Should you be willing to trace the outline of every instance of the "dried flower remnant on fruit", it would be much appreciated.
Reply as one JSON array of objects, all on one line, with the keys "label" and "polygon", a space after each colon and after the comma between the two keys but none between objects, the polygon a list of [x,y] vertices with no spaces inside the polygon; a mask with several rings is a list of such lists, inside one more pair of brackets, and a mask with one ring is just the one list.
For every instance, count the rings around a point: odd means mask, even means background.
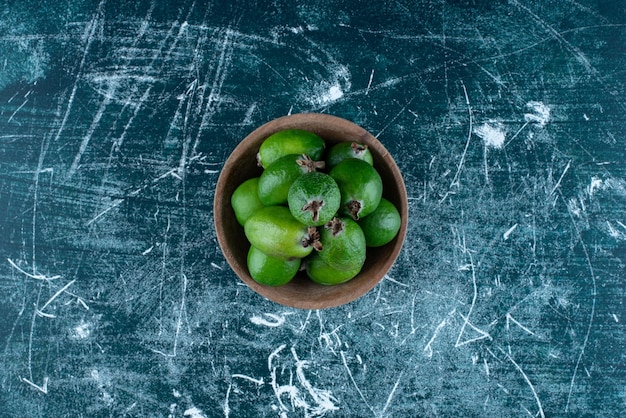
[{"label": "dried flower remnant on fruit", "polygon": [[312,221],[316,223],[319,219],[319,214],[320,208],[321,210],[324,205],[324,200],[313,200],[303,206],[302,209],[304,211],[310,211],[312,214]]},{"label": "dried flower remnant on fruit", "polygon": [[299,157],[296,161],[297,164],[308,172],[313,172],[319,169],[325,169],[325,161],[314,161],[307,155],[303,153],[300,159]]},{"label": "dried flower remnant on fruit", "polygon": [[320,234],[316,227],[308,227],[307,236],[303,238],[302,242],[302,246],[306,248],[311,246],[317,251],[322,251],[323,246],[320,240]]},{"label": "dried flower remnant on fruit", "polygon": [[361,204],[359,201],[353,200],[346,205],[346,207],[350,215],[355,221],[359,221],[359,214],[361,210]]},{"label": "dried flower remnant on fruit", "polygon": [[344,230],[345,224],[339,218],[335,217],[325,225],[325,228],[330,229],[332,233],[333,236],[337,236],[338,234]]},{"label": "dried flower remnant on fruit", "polygon": [[355,155],[359,156],[363,154],[367,151],[368,147],[366,144],[361,144],[354,142],[351,144],[351,148]]}]

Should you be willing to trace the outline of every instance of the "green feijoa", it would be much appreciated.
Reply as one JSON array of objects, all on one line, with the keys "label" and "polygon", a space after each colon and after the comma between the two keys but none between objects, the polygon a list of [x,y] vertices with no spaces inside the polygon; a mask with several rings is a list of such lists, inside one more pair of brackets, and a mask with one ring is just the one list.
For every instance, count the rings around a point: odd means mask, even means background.
[{"label": "green feijoa", "polygon": [[366,240],[363,232],[358,224],[350,218],[341,218],[335,217],[322,228],[321,227],[320,238],[322,248],[319,254],[322,259],[326,263],[332,267],[339,270],[353,270],[362,266],[365,261],[366,255]]},{"label": "green feijoa", "polygon": [[248,217],[257,210],[264,207],[258,196],[258,190],[259,176],[245,181],[236,188],[231,197],[231,204],[237,220],[239,224],[243,226]]},{"label": "green feijoa", "polygon": [[373,156],[367,145],[354,142],[340,142],[331,147],[328,151],[326,158],[326,163],[328,168],[332,168],[347,158],[353,158],[360,159],[372,165],[373,165]]},{"label": "green feijoa", "polygon": [[382,246],[390,242],[397,235],[401,225],[401,217],[396,207],[391,202],[384,198],[382,198],[376,210],[367,216],[359,220],[358,223],[363,231],[366,241],[367,247],[377,247]]},{"label": "green feijoa", "polygon": [[261,202],[266,206],[278,205],[287,203],[289,189],[294,181],[303,174],[308,172],[312,172],[319,168],[324,168],[323,162],[314,161],[306,155],[299,155],[291,154],[283,157],[274,162],[267,168],[262,173],[259,180],[258,189],[258,195]]},{"label": "green feijoa", "polygon": [[276,161],[280,158],[292,154],[304,154],[309,155],[312,159],[317,160],[322,158],[325,147],[324,141],[317,135],[309,131],[297,129],[288,129],[274,133],[264,140],[260,147],[257,157],[260,166],[266,168]]},{"label": "green feijoa", "polygon": [[326,174],[318,172],[310,172],[302,175],[295,180],[289,189],[288,198],[288,205],[292,214],[297,220],[306,225],[320,226],[330,221],[337,212],[340,206],[341,201],[341,197],[338,185],[333,178]]},{"label": "green feijoa", "polygon": [[269,256],[281,259],[302,258],[310,254],[314,247],[319,245],[319,234],[317,230],[306,226],[296,220],[291,214],[288,208],[283,206],[268,206],[258,210],[248,218],[244,226],[244,232],[250,244]]},{"label": "green feijoa", "polygon": [[330,175],[334,178],[338,185],[342,196],[340,213],[351,216],[355,221],[366,216],[375,210],[379,203],[382,196],[382,180],[379,174],[373,166],[362,160],[351,158],[347,158],[342,161],[330,171]]},{"label": "green feijoa", "polygon": [[247,264],[250,275],[258,283],[269,286],[279,286],[288,283],[296,274],[300,268],[301,262],[300,258],[285,260],[269,256],[264,253],[253,246],[251,246],[248,253],[247,260]]},{"label": "green feijoa", "polygon": [[336,285],[347,282],[355,277],[361,271],[362,265],[352,270],[339,270],[332,267],[325,262],[319,255],[319,253],[314,253],[306,258],[306,272],[308,277],[313,281],[319,284],[326,285]]}]

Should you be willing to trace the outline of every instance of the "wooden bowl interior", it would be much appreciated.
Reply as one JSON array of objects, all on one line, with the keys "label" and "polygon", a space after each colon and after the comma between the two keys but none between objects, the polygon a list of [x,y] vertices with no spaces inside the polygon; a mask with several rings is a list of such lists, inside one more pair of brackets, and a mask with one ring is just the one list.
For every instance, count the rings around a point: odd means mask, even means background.
[{"label": "wooden bowl interior", "polygon": [[[393,159],[381,143],[372,135],[362,128],[344,119],[328,115],[307,113],[288,116],[276,119],[260,127],[248,135],[234,150],[226,162],[220,174],[216,188],[214,202],[214,220],[219,244],[227,261],[238,277],[256,292],[273,301],[287,306],[305,309],[319,309],[338,306],[354,300],[371,290],[383,277],[396,260],[405,239],[408,216],[407,194],[401,174]],[[382,247],[368,248],[366,262],[361,272],[353,279],[343,284],[332,286],[325,286],[317,284],[308,279],[305,272],[301,272],[288,284],[276,287],[262,285],[253,280],[247,271],[247,255],[250,245],[246,238],[242,227],[237,222],[229,199],[236,188],[245,180],[262,175],[262,169],[257,166],[256,155],[262,142],[271,134],[284,129],[304,129],[314,132],[324,139],[328,148],[339,142],[354,141],[367,144],[373,155],[374,165],[383,180],[383,196],[394,204],[398,208],[402,221],[400,231],[393,241]]]}]

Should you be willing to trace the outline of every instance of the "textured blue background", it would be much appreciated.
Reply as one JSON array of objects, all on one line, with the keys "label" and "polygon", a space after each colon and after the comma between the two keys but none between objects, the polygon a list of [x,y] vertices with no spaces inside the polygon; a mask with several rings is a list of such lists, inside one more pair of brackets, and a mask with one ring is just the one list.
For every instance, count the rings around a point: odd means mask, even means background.
[{"label": "textured blue background", "polygon": [[[622,2],[580,0],[375,2],[339,1],[100,1],[3,1],[0,13],[0,417],[235,417],[582,416],[624,416],[626,412],[626,272],[626,8]],[[322,311],[300,311],[271,303],[245,287],[230,270],[217,246],[212,217],[213,192],[221,167],[236,144],[255,127],[282,115],[314,111],[348,118],[373,133],[389,149],[404,174],[410,199],[409,229],[405,247],[388,276],[370,293],[349,305]]]}]

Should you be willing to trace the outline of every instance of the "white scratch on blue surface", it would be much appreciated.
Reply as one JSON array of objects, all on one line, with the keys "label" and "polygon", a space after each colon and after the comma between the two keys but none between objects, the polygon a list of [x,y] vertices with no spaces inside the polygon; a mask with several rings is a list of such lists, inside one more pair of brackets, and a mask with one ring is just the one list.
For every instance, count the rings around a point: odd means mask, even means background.
[{"label": "white scratch on blue surface", "polygon": [[31,274],[25,271],[21,268],[13,261],[11,259],[7,259],[10,265],[21,273],[27,276],[36,280],[49,281],[55,280],[60,278],[61,276],[57,275],[53,276],[48,276],[40,274],[34,273],[36,274]]},{"label": "white scratch on blue surface", "polygon": [[503,238],[505,241],[508,240],[509,237],[518,226],[517,222],[516,224],[515,224],[511,227],[503,234]]},{"label": "white scratch on blue surface", "polygon": [[432,336],[426,345],[423,350],[429,358],[432,358],[433,354],[432,344],[435,340],[439,334],[442,329],[447,325],[448,318],[456,312],[456,307],[441,321],[435,329]]},{"label": "white scratch on blue surface", "polygon": [[284,316],[280,316],[275,314],[268,313],[264,313],[265,318],[261,316],[255,315],[249,319],[253,324],[271,327],[278,327],[284,324],[285,320]]},{"label": "white scratch on blue surface", "polygon": [[545,414],[543,410],[542,403],[536,391],[534,386],[530,380],[528,376],[516,361],[507,353],[500,347],[498,348],[514,366],[520,373],[530,388],[533,395],[536,401],[538,408],[538,414],[543,418],[545,418]]}]

